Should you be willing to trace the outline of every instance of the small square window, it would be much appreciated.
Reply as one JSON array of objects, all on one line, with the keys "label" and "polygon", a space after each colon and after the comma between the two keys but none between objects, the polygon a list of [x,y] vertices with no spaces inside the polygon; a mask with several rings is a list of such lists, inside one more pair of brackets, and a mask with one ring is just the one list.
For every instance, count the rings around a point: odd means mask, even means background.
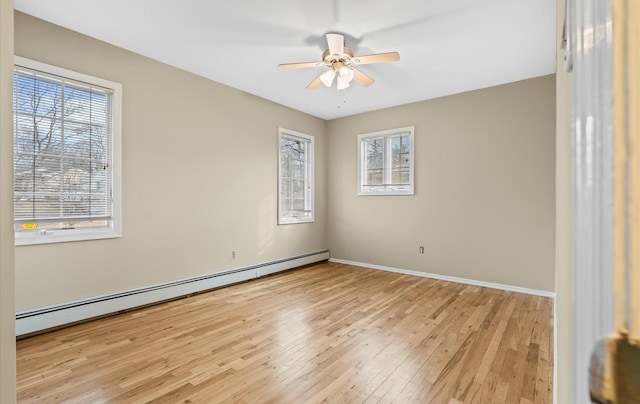
[{"label": "small square window", "polygon": [[413,177],[414,146],[414,126],[390,130],[358,135],[358,150],[359,156],[358,163],[358,195],[414,195]]}]

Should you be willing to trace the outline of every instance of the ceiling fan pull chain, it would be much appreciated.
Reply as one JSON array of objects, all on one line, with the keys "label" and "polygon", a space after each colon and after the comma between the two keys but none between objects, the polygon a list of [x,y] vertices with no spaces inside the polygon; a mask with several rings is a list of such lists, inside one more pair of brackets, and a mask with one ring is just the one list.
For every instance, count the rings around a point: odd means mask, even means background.
[{"label": "ceiling fan pull chain", "polygon": [[[347,99],[346,94],[347,89],[342,89],[336,93],[337,95],[338,100],[337,105],[337,109],[340,109],[342,105],[347,103]],[[340,102],[340,91],[342,91],[342,102]]]}]

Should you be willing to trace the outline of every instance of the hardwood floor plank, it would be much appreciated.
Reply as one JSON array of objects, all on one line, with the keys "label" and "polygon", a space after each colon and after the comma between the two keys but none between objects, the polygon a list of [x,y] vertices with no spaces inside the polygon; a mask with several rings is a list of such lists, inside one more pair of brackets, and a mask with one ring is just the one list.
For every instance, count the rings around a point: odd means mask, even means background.
[{"label": "hardwood floor plank", "polygon": [[500,402],[551,403],[553,390],[552,299],[326,262],[47,333],[17,341],[18,401],[22,403],[95,402],[123,403],[296,402],[400,402],[469,403]]}]

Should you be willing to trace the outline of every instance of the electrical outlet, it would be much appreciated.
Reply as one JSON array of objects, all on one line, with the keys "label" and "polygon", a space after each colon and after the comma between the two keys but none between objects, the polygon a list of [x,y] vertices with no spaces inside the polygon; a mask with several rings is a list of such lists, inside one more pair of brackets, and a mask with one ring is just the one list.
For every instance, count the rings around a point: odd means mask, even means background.
[{"label": "electrical outlet", "polygon": [[233,259],[235,259],[237,254],[235,250],[233,250],[231,255]]},{"label": "electrical outlet", "polygon": [[420,254],[424,254],[424,247],[422,246],[419,247],[419,252]]}]

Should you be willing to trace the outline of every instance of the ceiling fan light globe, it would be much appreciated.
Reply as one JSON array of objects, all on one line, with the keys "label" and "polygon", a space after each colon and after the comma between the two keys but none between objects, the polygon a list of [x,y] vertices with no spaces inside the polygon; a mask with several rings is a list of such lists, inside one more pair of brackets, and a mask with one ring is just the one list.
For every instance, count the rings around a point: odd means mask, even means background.
[{"label": "ceiling fan light globe", "polygon": [[345,80],[349,83],[353,80],[354,76],[354,72],[351,68],[343,66],[339,70],[339,77]]},{"label": "ceiling fan light globe", "polygon": [[331,70],[327,70],[327,71],[322,74],[321,73],[320,79],[325,86],[327,87],[331,87],[333,80],[336,75],[335,71]]},{"label": "ceiling fan light globe", "polygon": [[349,81],[342,77],[343,76],[338,75],[337,80],[337,89],[339,90],[343,90],[349,87],[350,85]]}]

